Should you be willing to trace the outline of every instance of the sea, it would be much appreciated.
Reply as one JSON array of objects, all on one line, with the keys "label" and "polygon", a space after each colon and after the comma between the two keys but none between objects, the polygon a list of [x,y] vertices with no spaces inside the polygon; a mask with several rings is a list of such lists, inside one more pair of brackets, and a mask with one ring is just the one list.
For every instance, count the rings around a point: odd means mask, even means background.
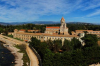
[{"label": "sea", "polygon": [[4,48],[2,44],[4,43],[0,42],[0,66],[14,66],[15,64],[15,58],[13,54],[11,54],[11,52],[7,49],[5,47]]}]

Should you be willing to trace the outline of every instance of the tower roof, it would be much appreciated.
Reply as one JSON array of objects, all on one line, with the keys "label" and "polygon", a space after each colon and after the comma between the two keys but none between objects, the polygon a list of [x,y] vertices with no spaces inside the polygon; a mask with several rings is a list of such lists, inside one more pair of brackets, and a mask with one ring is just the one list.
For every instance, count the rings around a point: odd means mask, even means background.
[{"label": "tower roof", "polygon": [[65,21],[64,17],[62,17],[61,20]]}]

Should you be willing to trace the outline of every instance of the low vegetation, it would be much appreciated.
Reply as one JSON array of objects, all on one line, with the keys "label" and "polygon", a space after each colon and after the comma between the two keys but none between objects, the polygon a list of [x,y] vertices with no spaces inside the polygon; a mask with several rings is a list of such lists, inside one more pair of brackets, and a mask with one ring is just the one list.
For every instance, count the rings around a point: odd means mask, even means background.
[{"label": "low vegetation", "polygon": [[25,50],[26,50],[26,46],[24,45],[16,45],[15,47],[21,50],[19,52],[23,53],[23,59],[22,57],[24,64],[23,62],[23,66],[29,66],[30,61],[28,56]]},{"label": "low vegetation", "polygon": [[13,38],[17,40],[24,41],[18,38],[14,38],[13,35],[6,35],[9,37]]},{"label": "low vegetation", "polygon": [[21,41],[24,41],[18,38],[13,38]]},{"label": "low vegetation", "polygon": [[7,36],[13,38],[13,35],[9,35]]},{"label": "low vegetation", "polygon": [[[18,29],[18,30],[22,29],[31,30],[40,30],[40,32],[44,32],[47,25],[48,26],[60,26],[60,24],[56,24],[46,25],[42,25],[28,24],[24,24],[22,25],[11,25],[3,26],[5,25],[0,25],[0,33],[4,33],[4,35],[8,35],[8,32],[14,32],[14,29]],[[71,35],[71,31],[80,30],[95,30],[100,31],[100,25],[96,25],[82,24],[67,24],[68,29],[69,27],[69,32]]]}]

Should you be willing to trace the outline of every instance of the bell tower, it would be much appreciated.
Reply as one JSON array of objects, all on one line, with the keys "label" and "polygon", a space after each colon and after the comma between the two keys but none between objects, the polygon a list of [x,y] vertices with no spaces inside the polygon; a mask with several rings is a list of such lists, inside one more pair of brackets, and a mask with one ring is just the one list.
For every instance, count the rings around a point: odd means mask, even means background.
[{"label": "bell tower", "polygon": [[60,22],[61,22],[60,30],[60,34],[68,35],[68,27],[67,29],[64,17],[62,17]]}]

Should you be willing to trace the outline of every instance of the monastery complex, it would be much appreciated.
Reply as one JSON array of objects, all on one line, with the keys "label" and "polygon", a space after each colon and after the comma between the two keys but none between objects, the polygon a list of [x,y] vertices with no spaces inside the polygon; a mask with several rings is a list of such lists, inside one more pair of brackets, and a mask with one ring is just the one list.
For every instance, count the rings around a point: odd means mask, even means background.
[{"label": "monastery complex", "polygon": [[100,36],[100,31],[86,30],[80,30],[72,31],[72,35],[71,36],[68,32],[68,28],[65,22],[65,20],[62,16],[60,23],[61,21],[61,26],[46,26],[46,29],[44,33],[38,33],[37,32],[39,32],[39,30],[35,30],[35,31],[37,31],[36,33],[28,33],[30,32],[33,32],[34,30],[27,30],[29,31],[27,32],[26,33],[24,29],[19,30],[15,29],[13,33],[9,33],[10,36],[12,34],[14,38],[18,38],[25,41],[30,41],[31,37],[35,37],[39,40],[44,41],[50,40],[49,39],[53,41],[54,40],[58,40],[56,39],[62,40],[62,44],[66,38],[66,40],[68,40],[72,41],[70,40],[75,37],[75,38],[79,39],[79,40],[82,44],[83,42],[81,39],[83,36],[84,38],[84,31],[87,31],[88,34],[96,34],[99,38]]}]

